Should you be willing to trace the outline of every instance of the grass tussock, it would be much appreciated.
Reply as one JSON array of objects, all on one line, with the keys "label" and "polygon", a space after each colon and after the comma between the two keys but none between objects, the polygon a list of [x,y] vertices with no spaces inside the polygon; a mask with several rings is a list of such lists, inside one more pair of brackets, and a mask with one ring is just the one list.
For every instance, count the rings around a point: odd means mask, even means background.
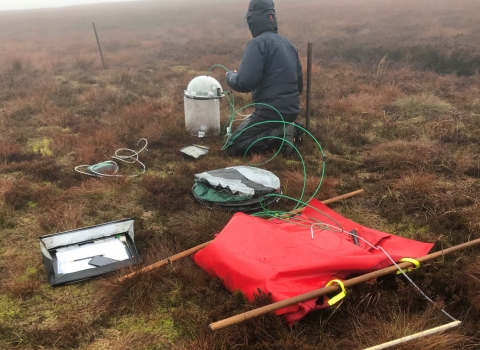
[{"label": "grass tussock", "polygon": [[438,119],[452,112],[453,108],[451,104],[438,98],[437,96],[429,94],[422,94],[418,95],[412,95],[396,99],[393,105],[399,108],[402,115],[406,118],[411,118],[423,116],[429,118],[433,118]]},{"label": "grass tussock", "polygon": [[93,59],[91,59],[84,57],[76,57],[72,65],[73,70],[74,69],[81,70],[88,70],[92,68],[94,63]]},{"label": "grass tussock", "polygon": [[434,174],[412,173],[411,175],[403,177],[397,181],[394,187],[402,192],[406,197],[407,195],[416,197],[431,196],[435,194],[439,189],[439,178]]},{"label": "grass tussock", "polygon": [[[204,208],[200,208],[189,201],[189,205],[186,206],[187,213],[179,214],[173,214],[168,222],[168,233],[174,237],[182,235],[175,240],[182,241],[183,244],[187,246],[194,246],[213,239],[215,234],[220,232],[230,219],[230,213],[216,209],[211,210]],[[177,223],[181,223],[182,228],[180,230]]]},{"label": "grass tussock", "polygon": [[[302,188],[305,186],[304,196],[303,200],[305,201],[313,195],[319,184],[319,177],[313,176],[307,176],[306,180],[299,171],[285,171],[282,175],[282,179],[284,188],[283,193],[288,196],[294,198],[300,198]],[[338,184],[338,180],[334,178],[326,177],[323,182],[320,193],[317,197],[320,200],[330,198],[335,196],[335,189]]]},{"label": "grass tussock", "polygon": [[76,161],[80,164],[94,164],[110,158],[118,147],[115,139],[116,137],[115,133],[109,128],[98,128],[91,134],[86,135],[83,139],[79,141],[74,149]]},{"label": "grass tussock", "polygon": [[370,151],[365,153],[363,157],[363,161],[366,166],[374,170],[376,169],[381,170],[387,169],[392,171],[410,169],[420,169],[428,167],[437,151],[434,145],[430,143],[421,141],[412,141],[396,140],[398,141],[387,142],[376,146]]},{"label": "grass tussock", "polygon": [[[433,307],[429,307],[425,313],[416,315],[417,317],[413,318],[400,307],[398,311],[387,315],[377,314],[376,321],[369,317],[356,316],[354,323],[354,336],[367,346],[372,346],[381,344],[388,341],[408,336],[449,322],[445,319],[432,322],[432,317],[438,313],[438,310]],[[453,343],[463,349],[474,349],[475,347],[464,334],[461,328],[454,328],[447,331],[427,336],[404,343],[395,347],[397,349],[427,349],[431,350],[436,349],[451,349]]]},{"label": "grass tussock", "polygon": [[29,207],[35,207],[39,201],[44,201],[48,199],[51,193],[51,189],[47,186],[42,184],[33,184],[29,181],[23,178],[14,181],[13,186],[4,192],[3,198],[7,206],[8,206],[15,210],[25,209]]},{"label": "grass tussock", "polygon": [[[191,173],[190,177],[177,176],[182,174],[180,171],[176,177],[170,176],[162,177],[149,175],[143,176],[141,180],[145,191],[141,200],[144,205],[151,209],[171,212],[175,212],[183,208],[185,204],[186,197],[190,198],[190,186],[193,175],[191,170],[185,174]],[[170,198],[176,198],[177,200],[173,202]]]},{"label": "grass tussock", "polygon": [[55,207],[59,209],[47,209],[39,216],[39,225],[46,233],[51,232],[61,232],[86,226],[84,218],[85,208],[85,204],[81,203],[77,204],[65,204],[63,203]]},{"label": "grass tussock", "polygon": [[24,65],[21,59],[17,58],[13,60],[12,59],[11,67],[11,71],[16,73],[20,73],[23,69]]},{"label": "grass tussock", "polygon": [[123,71],[116,71],[113,77],[112,78],[111,83],[125,88],[131,88],[135,83],[135,77],[133,72],[129,70],[127,71],[121,70]]},{"label": "grass tussock", "polygon": [[15,141],[7,140],[0,141],[1,150],[2,148],[0,162],[4,164],[12,162],[21,160],[27,157],[27,156],[23,150],[21,143]]},{"label": "grass tussock", "polygon": [[372,113],[377,111],[387,103],[388,94],[374,93],[374,94],[363,92],[355,94],[351,94],[347,96],[340,99],[333,99],[330,101],[327,100],[328,107],[329,107],[333,110],[343,114],[365,114]]}]

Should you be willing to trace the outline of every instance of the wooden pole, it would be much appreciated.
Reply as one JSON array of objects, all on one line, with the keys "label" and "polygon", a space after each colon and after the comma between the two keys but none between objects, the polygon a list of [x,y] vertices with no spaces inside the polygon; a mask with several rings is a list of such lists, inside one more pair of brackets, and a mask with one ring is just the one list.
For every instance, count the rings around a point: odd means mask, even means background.
[{"label": "wooden pole", "polygon": [[[338,196],[322,201],[322,203],[326,205],[345,199],[347,199],[356,195],[359,194],[363,193],[364,191],[365,190],[361,189],[342,195]],[[279,216],[280,218],[289,217],[298,214],[302,213],[305,208],[306,207],[302,207],[291,211],[291,212],[286,213]]]},{"label": "wooden pole", "polygon": [[[330,199],[325,200],[321,202],[322,204],[326,205],[345,199],[347,199],[356,195],[359,194],[363,193],[364,191],[363,189],[359,189],[359,190],[354,191],[346,194],[334,197]],[[301,208],[301,211],[298,212],[300,213],[302,212],[304,208]]]},{"label": "wooden pole", "polygon": [[[150,265],[119,278],[119,281],[122,282],[136,275],[137,274],[149,271],[166,265],[172,262],[183,258],[191,255],[202,249],[212,242],[211,240],[189,249],[165,259],[158,262]],[[352,197],[365,191],[361,189],[342,195],[338,196],[322,201],[323,204],[329,204],[335,202]],[[305,207],[303,207],[291,212],[286,214],[286,216],[289,216],[301,213]]]},{"label": "wooden pole", "polygon": [[103,68],[106,69],[106,66],[104,60],[103,54],[102,52],[100,43],[97,32],[94,21],[92,23],[96,39],[98,46],[99,52],[101,57]]},{"label": "wooden pole", "polygon": [[309,130],[310,113],[310,109],[311,105],[310,106],[311,96],[311,86],[312,76],[311,78],[312,72],[312,63],[313,45],[312,43],[308,43],[307,52],[307,81],[306,102],[306,127],[305,125],[306,130]]},{"label": "wooden pole", "polygon": [[[226,319],[212,323],[208,326],[212,331],[220,329],[246,320],[255,317],[265,314],[293,305],[313,299],[315,299],[330,293],[338,292],[342,289],[337,283],[328,287],[326,287],[278,302],[273,303],[244,313],[236,315]],[[350,279],[344,281],[344,287],[347,288],[360,283],[366,282],[379,277],[398,271],[396,266],[391,266],[386,268],[385,268]],[[465,243],[437,252],[418,258],[415,260],[422,262],[438,258],[439,257],[480,244],[480,238],[466,243]],[[404,262],[397,264],[401,269],[412,267],[412,263]]]},{"label": "wooden pole", "polygon": [[372,347],[367,348],[363,350],[376,350],[385,349],[395,345],[401,344],[416,339],[426,336],[444,331],[455,327],[460,325],[462,321],[453,321],[453,322],[427,330],[420,332],[388,342]]},{"label": "wooden pole", "polygon": [[165,259],[158,262],[145,267],[139,270],[126,275],[118,279],[121,282],[130,278],[139,273],[143,273],[163,266],[185,257],[189,256],[202,249],[212,242],[211,240],[189,249],[177,254]]}]

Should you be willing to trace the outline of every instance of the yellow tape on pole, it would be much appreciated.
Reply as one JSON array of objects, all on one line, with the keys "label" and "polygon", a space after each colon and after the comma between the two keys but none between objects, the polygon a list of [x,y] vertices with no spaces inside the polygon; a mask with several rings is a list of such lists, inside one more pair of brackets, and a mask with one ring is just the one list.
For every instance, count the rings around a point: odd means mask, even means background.
[{"label": "yellow tape on pole", "polygon": [[409,272],[420,267],[420,262],[412,258],[403,258],[399,261],[402,262],[408,262],[415,266],[415,268],[408,268],[404,270],[401,271],[397,271],[397,275],[400,274],[402,274],[402,271],[405,272]]},{"label": "yellow tape on pole", "polygon": [[327,283],[326,287],[328,287],[334,283],[337,283],[341,288],[341,292],[332,298],[331,297],[328,301],[328,304],[331,306],[335,304],[346,296],[346,290],[344,285],[342,281],[337,279],[333,280],[331,280],[331,281]]}]

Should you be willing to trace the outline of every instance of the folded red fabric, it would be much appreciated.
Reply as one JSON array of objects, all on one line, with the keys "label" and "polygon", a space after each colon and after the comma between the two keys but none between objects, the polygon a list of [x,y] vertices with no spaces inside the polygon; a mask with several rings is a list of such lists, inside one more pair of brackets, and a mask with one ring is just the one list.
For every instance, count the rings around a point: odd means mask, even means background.
[{"label": "folded red fabric", "polygon": [[[363,274],[392,265],[391,260],[380,250],[372,248],[366,241],[375,246],[380,246],[397,262],[404,257],[415,258],[426,254],[433,248],[433,243],[425,243],[397,236],[360,225],[342,216],[316,200],[312,200],[302,214],[288,220],[267,220],[240,213],[235,214],[225,227],[208,246],[194,255],[194,261],[209,274],[222,279],[226,288],[232,291],[241,290],[251,301],[259,289],[264,293],[270,293],[274,302],[283,300],[324,287],[330,281],[334,279],[344,280],[354,275]],[[284,315],[289,324],[295,323],[311,311],[328,307],[328,296],[322,297],[276,311],[278,315]],[[354,228],[359,237],[357,246],[349,234]]]}]

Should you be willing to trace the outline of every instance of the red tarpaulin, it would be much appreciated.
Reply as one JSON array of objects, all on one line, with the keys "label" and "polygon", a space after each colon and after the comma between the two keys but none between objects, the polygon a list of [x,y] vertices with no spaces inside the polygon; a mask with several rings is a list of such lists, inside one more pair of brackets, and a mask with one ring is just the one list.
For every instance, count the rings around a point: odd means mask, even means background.
[{"label": "red tarpaulin", "polygon": [[[268,220],[240,213],[235,214],[225,227],[207,247],[195,254],[194,261],[210,275],[223,279],[225,287],[231,290],[241,290],[251,301],[259,289],[265,293],[270,293],[274,302],[283,300],[324,287],[330,280],[337,279],[344,280],[353,275],[363,274],[392,265],[391,260],[380,250],[374,249],[360,238],[358,247],[348,233],[355,229],[358,236],[369,242],[374,246],[381,246],[396,262],[405,257],[414,258],[427,254],[434,245],[404,238],[365,227],[345,218],[316,200],[312,200],[309,205],[319,210],[308,207],[301,214],[287,221],[278,219]],[[295,323],[311,311],[328,307],[328,297],[319,300],[315,299],[279,310],[277,315],[284,315],[289,324]]]}]

